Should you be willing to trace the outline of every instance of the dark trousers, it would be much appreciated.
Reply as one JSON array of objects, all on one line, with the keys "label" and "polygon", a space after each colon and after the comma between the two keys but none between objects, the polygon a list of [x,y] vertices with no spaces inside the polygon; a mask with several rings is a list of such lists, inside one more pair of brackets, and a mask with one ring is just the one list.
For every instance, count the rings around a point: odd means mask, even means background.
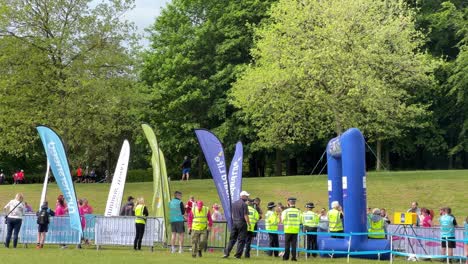
[{"label": "dark trousers", "polygon": [[[306,244],[307,246],[307,250],[316,250],[318,249],[317,242],[317,235],[315,234],[307,234]],[[316,227],[305,227],[305,231],[308,232],[317,232],[318,228]],[[312,253],[312,254],[315,258],[317,255],[317,253]],[[307,256],[310,256],[310,253],[307,253]]]},{"label": "dark trousers", "polygon": [[297,256],[296,252],[297,248],[297,240],[298,234],[285,233],[285,251],[283,256],[283,260],[288,260],[289,258],[290,252],[291,250],[291,258],[292,260],[296,260],[296,256]]},{"label": "dark trousers", "polygon": [[145,224],[137,223],[135,224],[136,228],[136,235],[134,241],[134,249],[137,250],[141,250],[141,246],[143,237],[145,230]]},{"label": "dark trousers", "polygon": [[12,234],[13,232],[13,247],[16,248],[17,246],[18,240],[18,236],[22,223],[22,219],[10,218],[9,216],[7,219],[7,234],[5,242],[5,247],[7,247],[8,249],[11,240]]},{"label": "dark trousers", "polygon": [[[274,233],[269,233],[269,247],[272,248],[278,248],[279,246],[279,241],[278,234]],[[275,251],[267,251],[267,255],[270,256],[275,255],[273,256],[278,257],[279,253],[277,250],[273,250]]]},{"label": "dark trousers", "polygon": [[238,242],[237,249],[237,250],[234,256],[240,258],[242,255],[246,240],[247,232],[247,226],[246,222],[234,222],[233,225],[230,236],[230,240],[228,246],[225,251],[225,255],[228,257],[236,242],[236,241]]},{"label": "dark trousers", "polygon": [[250,258],[251,244],[256,235],[256,233],[249,231],[248,230],[247,234],[245,246],[245,254],[244,254],[246,258]]}]

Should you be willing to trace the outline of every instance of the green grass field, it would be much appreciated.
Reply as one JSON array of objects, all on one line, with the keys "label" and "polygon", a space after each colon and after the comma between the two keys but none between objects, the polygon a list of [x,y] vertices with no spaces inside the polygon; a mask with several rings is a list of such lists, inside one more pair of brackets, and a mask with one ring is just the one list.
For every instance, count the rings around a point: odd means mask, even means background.
[{"label": "green grass field", "polygon": [[[370,172],[367,181],[368,204],[372,207],[385,207],[391,213],[398,211],[405,211],[413,200],[419,201],[420,207],[427,207],[435,210],[442,206],[450,206],[461,224],[468,213],[466,202],[468,198],[468,170],[453,171]],[[280,260],[269,258],[261,254],[258,258],[254,255],[251,260],[221,259],[222,253],[219,249],[212,253],[206,253],[202,259],[193,259],[188,251],[182,255],[170,253],[166,250],[160,248],[151,253],[148,249],[140,252],[135,252],[129,248],[115,247],[107,247],[98,251],[92,246],[80,250],[72,248],[61,250],[55,245],[48,246],[44,249],[24,248],[20,245],[18,249],[7,249],[0,247],[0,263],[84,263],[137,263],[142,264],[160,262],[184,263],[188,261],[196,263],[284,263]],[[299,206],[303,207],[305,203],[311,201],[316,204],[316,210],[320,207],[327,207],[327,180],[326,175],[316,176],[309,176],[250,178],[244,178],[243,183],[244,189],[251,193],[252,197],[262,197],[263,208],[268,201],[282,202],[286,204],[286,198],[290,196],[298,197]],[[212,180],[192,180],[188,182],[172,181],[171,186],[172,191],[179,190],[184,193],[184,202],[191,193],[208,204],[220,203]],[[75,184],[78,197],[83,197],[87,198],[97,214],[103,214],[110,184]],[[5,204],[18,192],[24,192],[25,200],[37,208],[42,186],[36,183],[35,185],[0,185],[0,203]],[[130,183],[126,185],[125,196],[143,196],[148,201],[152,196],[152,182],[144,183]],[[52,204],[59,192],[56,184],[50,184],[48,191],[49,200]],[[318,263],[346,263],[346,259],[315,259],[309,260]],[[377,263],[373,261],[359,259],[351,259],[349,263]],[[299,260],[305,262],[304,257]],[[404,261],[399,258],[398,262]]]},{"label": "green grass field", "polygon": [[[420,171],[398,172],[370,172],[367,178],[367,188],[368,206],[373,207],[385,207],[390,214],[398,211],[407,210],[410,206],[411,201],[418,201],[420,206],[432,209],[437,213],[440,206],[448,206],[452,207],[454,215],[461,221],[468,216],[468,208],[466,204],[468,197],[468,170],[452,170],[450,171]],[[309,201],[314,202],[317,210],[321,207],[327,207],[328,202],[327,185],[327,175],[316,176],[269,177],[261,178],[243,178],[243,189],[248,191],[252,197],[261,197],[263,207],[270,201],[281,202],[285,205],[287,197],[293,196],[298,198],[298,205],[302,208]],[[188,182],[171,181],[171,191],[179,190],[183,192],[184,203],[191,194],[209,205],[219,201],[213,180],[192,180]],[[75,184],[78,198],[87,198],[97,214],[103,214],[110,184]],[[0,204],[6,204],[18,192],[24,193],[26,201],[31,204],[34,208],[38,207],[42,185],[36,184],[28,185],[0,185]],[[124,198],[130,195],[136,197],[143,196],[150,206],[153,191],[151,182],[126,184]],[[59,191],[55,184],[49,184],[48,199],[53,206]]]}]

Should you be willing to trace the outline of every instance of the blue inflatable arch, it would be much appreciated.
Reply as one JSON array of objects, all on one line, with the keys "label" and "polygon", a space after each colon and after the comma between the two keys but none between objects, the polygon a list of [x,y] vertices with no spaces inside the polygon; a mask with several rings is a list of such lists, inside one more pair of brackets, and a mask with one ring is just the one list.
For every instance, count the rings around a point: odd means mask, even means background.
[{"label": "blue inflatable arch", "polygon": [[[366,184],[365,147],[365,142],[362,134],[357,128],[351,128],[340,136],[330,140],[327,146],[328,178],[329,208],[331,208],[332,201],[338,201],[343,208],[344,214],[344,233],[367,233],[367,214],[366,209],[367,205]],[[389,254],[383,254],[372,253],[372,251],[390,250],[390,242],[385,239],[368,239],[366,235],[353,235],[351,239],[349,237],[339,238],[331,238],[327,236],[319,236],[318,239],[319,250],[348,251],[348,247],[351,252],[362,251],[370,252],[365,255],[356,255],[357,257],[372,258],[378,258],[382,259],[389,258]],[[335,257],[339,256],[343,254],[337,254]]]}]

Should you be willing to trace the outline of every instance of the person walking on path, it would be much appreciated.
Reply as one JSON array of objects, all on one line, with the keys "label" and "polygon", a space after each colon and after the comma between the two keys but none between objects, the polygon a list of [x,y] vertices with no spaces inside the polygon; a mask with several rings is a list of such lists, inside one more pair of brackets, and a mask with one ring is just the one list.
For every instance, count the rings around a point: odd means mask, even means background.
[{"label": "person walking on path", "polygon": [[245,240],[247,235],[247,230],[250,225],[248,206],[247,206],[246,202],[250,194],[243,190],[240,194],[240,199],[232,204],[232,219],[233,221],[231,229],[229,242],[225,250],[223,258],[228,258],[232,249],[237,241],[237,250],[234,256],[235,258],[240,259],[242,255],[245,244]]},{"label": "person walking on path", "polygon": [[302,222],[301,211],[295,207],[296,202],[296,198],[291,197],[287,199],[289,207],[282,212],[281,221],[282,225],[283,224],[285,236],[285,251],[283,256],[283,260],[289,260],[289,256],[291,251],[291,261],[297,261],[297,244],[298,234],[300,230],[300,226]]},{"label": "person walking on path", "polygon": [[174,192],[174,198],[170,201],[169,206],[169,222],[170,220],[172,234],[171,239],[171,254],[176,252],[175,242],[176,244],[176,238],[178,238],[179,246],[179,253],[183,253],[183,248],[185,228],[184,224],[185,218],[185,210],[183,202],[181,200],[183,194],[179,191]]},{"label": "person walking on path", "polygon": [[181,164],[182,172],[182,176],[181,180],[182,182],[185,178],[187,182],[189,180],[191,165],[191,161],[189,157],[185,155],[183,163]]},{"label": "person walking on path", "polygon": [[137,199],[137,204],[135,208],[135,221],[136,233],[134,241],[134,250],[141,250],[141,246],[144,233],[145,230],[146,220],[149,214],[147,208],[145,204],[144,198],[141,197]]},{"label": "person walking on path", "polygon": [[192,237],[191,243],[192,245],[192,257],[196,258],[198,252],[198,257],[202,257],[202,251],[205,247],[207,242],[207,237],[208,233],[212,227],[213,222],[212,221],[211,214],[208,207],[204,206],[202,201],[197,201],[196,204],[188,214],[188,223],[189,233]]},{"label": "person walking on path", "polygon": [[54,216],[56,214],[49,208],[48,207],[48,202],[44,201],[43,205],[42,205],[40,210],[37,213],[38,235],[38,241],[36,247],[38,249],[43,248],[50,221],[50,216]]},{"label": "person walking on path", "polygon": [[9,202],[4,208],[4,212],[6,213],[7,235],[5,241],[5,248],[9,248],[10,243],[13,232],[13,247],[16,248],[18,241],[18,236],[22,223],[22,219],[24,215],[24,207],[23,200],[24,198],[22,193],[17,193],[14,199]]}]

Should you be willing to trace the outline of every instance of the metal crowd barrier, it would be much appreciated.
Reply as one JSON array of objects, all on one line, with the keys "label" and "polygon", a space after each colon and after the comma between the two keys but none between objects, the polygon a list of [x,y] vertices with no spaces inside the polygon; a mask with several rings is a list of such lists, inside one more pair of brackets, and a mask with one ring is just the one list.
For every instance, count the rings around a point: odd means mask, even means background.
[{"label": "metal crowd barrier", "polygon": [[[207,248],[225,248],[227,244],[227,242],[229,238],[228,230],[226,221],[213,221],[213,225],[211,230],[208,235]],[[184,242],[183,246],[186,247],[191,247],[191,237],[188,233],[187,221],[184,224],[186,232],[184,234]],[[171,246],[170,236],[167,242],[167,245]]]},{"label": "metal crowd barrier", "polygon": [[[434,259],[450,262],[455,260],[460,261],[468,259],[464,253],[464,243],[468,243],[468,238],[460,239],[448,239],[457,243],[453,256],[441,255],[441,247],[440,228],[436,227],[430,228],[402,226],[398,225],[389,225],[388,230],[385,234],[390,243],[390,250],[379,250],[371,251],[351,252],[350,250],[353,236],[359,236],[373,234],[383,234],[381,233],[352,233],[332,234],[335,236],[349,237],[349,246],[347,251],[323,250],[306,250],[307,246],[304,240],[307,234],[316,234],[320,236],[329,236],[329,233],[317,232],[299,232],[299,236],[297,252],[309,253],[328,254],[332,257],[336,254],[346,255],[349,263],[350,256],[354,256],[374,254],[375,255],[390,254],[390,261],[392,264],[395,256],[408,257],[412,261]],[[284,251],[284,239],[280,238],[285,236],[283,230],[275,231],[267,231],[260,228],[257,232],[256,242],[252,244],[252,249],[257,250],[257,257],[260,251]],[[280,239],[280,246],[274,248],[268,247],[268,240],[265,241],[264,237],[268,237],[268,233],[275,233],[279,235]],[[459,238],[463,238],[464,228],[456,228],[455,236]],[[411,227],[411,233],[406,229]]]},{"label": "metal crowd barrier", "polygon": [[[100,246],[106,245],[133,246],[135,235],[135,217],[129,217],[125,216],[113,217],[95,216],[95,237],[94,242],[99,250]],[[149,246],[153,251],[154,242],[163,242],[163,231],[164,231],[162,218],[156,218],[150,217],[146,219],[145,231],[142,242],[142,246]]]}]

